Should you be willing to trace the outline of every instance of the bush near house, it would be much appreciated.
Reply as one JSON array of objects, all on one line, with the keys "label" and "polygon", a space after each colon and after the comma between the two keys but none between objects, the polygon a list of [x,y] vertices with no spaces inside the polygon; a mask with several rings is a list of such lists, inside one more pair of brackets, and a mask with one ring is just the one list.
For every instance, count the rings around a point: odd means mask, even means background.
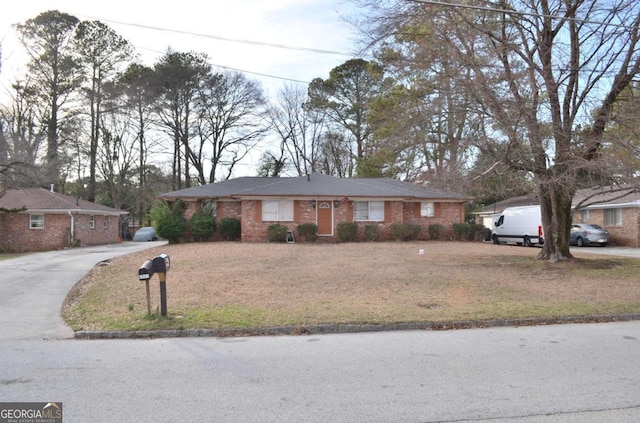
[{"label": "bush near house", "polygon": [[440,224],[436,223],[437,224],[430,224],[428,227],[429,239],[434,240],[440,240],[444,234],[445,230],[444,226]]},{"label": "bush near house", "polygon": [[178,200],[172,203],[164,201],[155,204],[150,212],[152,220],[155,222],[155,229],[158,236],[168,240],[170,244],[177,243],[183,235],[186,225],[186,220],[183,215],[185,204],[182,200]]},{"label": "bush near house", "polygon": [[418,239],[422,230],[421,225],[414,225],[406,223],[394,223],[391,227],[391,232],[396,240],[401,241],[412,241]]},{"label": "bush near house", "polygon": [[234,241],[240,239],[241,235],[241,223],[239,219],[233,218],[224,218],[220,220],[219,228],[219,232],[222,237],[228,241]]},{"label": "bush near house", "polygon": [[288,229],[286,226],[279,224],[272,224],[267,228],[267,232],[268,236],[270,242],[285,242],[286,240]]},{"label": "bush near house", "polygon": [[351,222],[340,222],[337,226],[337,236],[339,241],[346,242],[353,242],[357,241],[357,237],[358,227],[357,223]]},{"label": "bush near house", "polygon": [[301,224],[297,226],[297,231],[300,238],[305,240],[311,242],[315,241],[317,237],[317,224],[305,223],[307,224]]},{"label": "bush near house", "polygon": [[365,239],[369,241],[378,241],[380,238],[380,229],[379,225],[375,224],[365,224],[364,229],[364,231]]},{"label": "bush near house", "polygon": [[198,211],[193,215],[189,221],[189,228],[190,232],[196,241],[205,241],[209,239],[213,234],[215,230],[215,217],[208,213],[204,211]]}]

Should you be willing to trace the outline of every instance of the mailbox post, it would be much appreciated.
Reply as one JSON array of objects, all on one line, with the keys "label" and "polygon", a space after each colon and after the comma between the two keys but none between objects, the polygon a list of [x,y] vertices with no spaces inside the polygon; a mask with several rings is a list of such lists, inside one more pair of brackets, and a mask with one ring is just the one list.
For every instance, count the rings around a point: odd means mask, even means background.
[{"label": "mailbox post", "polygon": [[163,253],[156,257],[152,261],[152,266],[153,272],[158,274],[160,282],[161,310],[161,316],[167,316],[167,309],[166,286],[166,274],[170,267],[170,260],[168,255]]},{"label": "mailbox post", "polygon": [[138,273],[140,281],[145,281],[146,292],[147,302],[148,314],[151,315],[151,310],[150,289],[149,282],[154,273],[152,265],[152,260],[148,259],[143,264],[139,269]]}]

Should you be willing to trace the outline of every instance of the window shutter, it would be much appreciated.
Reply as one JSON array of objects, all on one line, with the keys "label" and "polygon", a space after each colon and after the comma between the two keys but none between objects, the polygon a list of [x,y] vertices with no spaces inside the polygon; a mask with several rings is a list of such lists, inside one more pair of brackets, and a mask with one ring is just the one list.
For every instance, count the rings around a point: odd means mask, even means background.
[{"label": "window shutter", "polygon": [[255,221],[257,222],[261,222],[262,220],[262,201],[260,200],[254,200],[255,212]]},{"label": "window shutter", "polygon": [[435,217],[442,217],[442,204],[440,203],[434,203],[434,211]]},{"label": "window shutter", "polygon": [[300,220],[300,201],[298,200],[294,200],[293,221],[295,222],[299,222]]},{"label": "window shutter", "polygon": [[389,201],[385,201],[384,204],[384,222],[387,223],[391,223],[392,221],[392,203]]},{"label": "window shutter", "polygon": [[421,204],[420,202],[416,202],[415,204],[414,202],[414,217],[418,217],[417,218],[421,217]]}]

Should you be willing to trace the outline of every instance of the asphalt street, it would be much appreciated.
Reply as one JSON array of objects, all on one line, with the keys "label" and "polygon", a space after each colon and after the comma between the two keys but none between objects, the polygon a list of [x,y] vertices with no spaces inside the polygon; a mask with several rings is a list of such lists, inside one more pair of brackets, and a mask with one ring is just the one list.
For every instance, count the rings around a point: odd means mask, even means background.
[{"label": "asphalt street", "polygon": [[65,422],[345,422],[485,422],[550,423],[569,422],[592,423],[600,422],[633,423],[640,421],[640,322],[559,325],[437,331],[407,331],[306,336],[76,340],[58,315],[66,292],[98,262],[155,244],[129,244],[28,255],[0,262],[0,402],[16,401],[63,402]]}]

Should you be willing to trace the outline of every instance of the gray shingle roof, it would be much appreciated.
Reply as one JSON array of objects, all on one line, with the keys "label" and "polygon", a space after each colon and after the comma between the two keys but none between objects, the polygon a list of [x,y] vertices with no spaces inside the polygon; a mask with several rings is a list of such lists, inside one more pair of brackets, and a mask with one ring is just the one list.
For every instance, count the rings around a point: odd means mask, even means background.
[{"label": "gray shingle roof", "polygon": [[54,192],[41,188],[10,188],[5,191],[4,195],[0,197],[0,207],[8,209],[19,209],[24,207],[29,211],[47,212],[52,213],[73,211],[85,213],[105,214],[109,215],[122,214],[128,214],[125,211],[79,199],[79,200],[74,197]]},{"label": "gray shingle roof", "polygon": [[252,177],[243,177],[196,187],[184,189],[160,195],[159,198],[164,199],[228,198],[259,197],[264,196],[285,197],[373,197],[388,198],[458,200],[463,201],[469,199],[463,195],[435,190],[418,185],[386,178],[338,178],[318,173],[307,176],[274,178]]}]

